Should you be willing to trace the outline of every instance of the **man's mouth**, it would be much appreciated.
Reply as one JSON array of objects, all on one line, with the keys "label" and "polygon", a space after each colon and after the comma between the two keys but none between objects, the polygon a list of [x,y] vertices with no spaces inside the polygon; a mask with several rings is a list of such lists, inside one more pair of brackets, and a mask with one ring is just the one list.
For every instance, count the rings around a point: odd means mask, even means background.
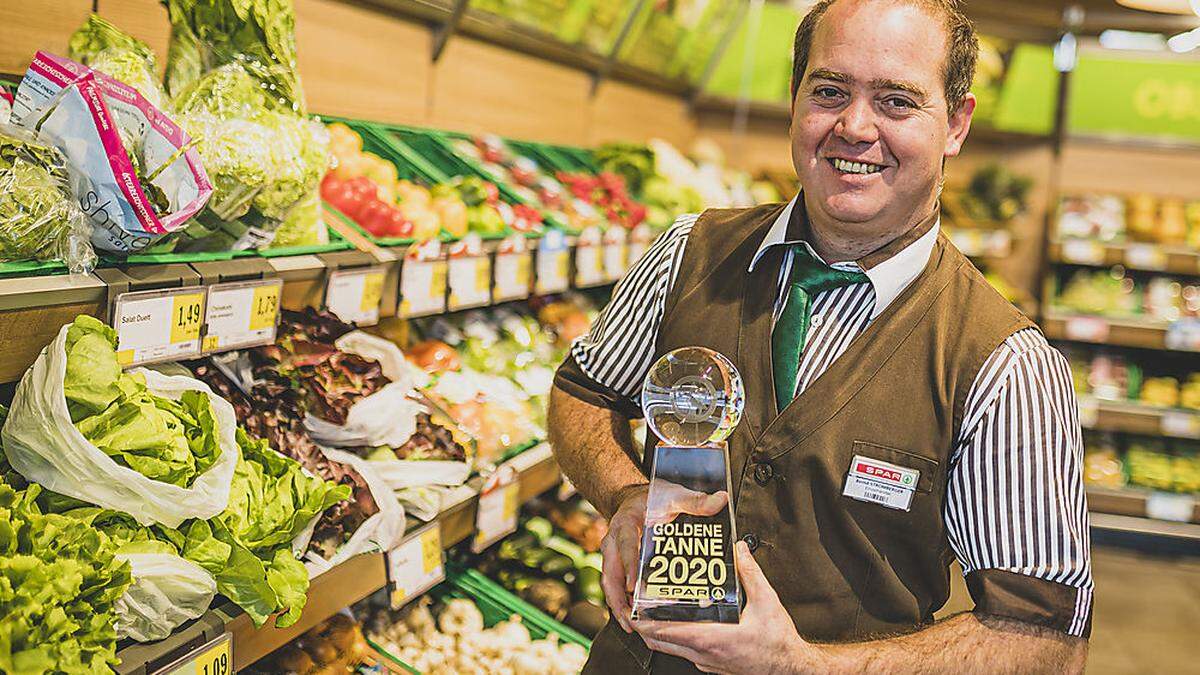
[{"label": "man's mouth", "polygon": [[863,162],[858,162],[837,158],[830,158],[829,160],[835,169],[841,173],[861,174],[865,175],[881,172],[884,166]]}]

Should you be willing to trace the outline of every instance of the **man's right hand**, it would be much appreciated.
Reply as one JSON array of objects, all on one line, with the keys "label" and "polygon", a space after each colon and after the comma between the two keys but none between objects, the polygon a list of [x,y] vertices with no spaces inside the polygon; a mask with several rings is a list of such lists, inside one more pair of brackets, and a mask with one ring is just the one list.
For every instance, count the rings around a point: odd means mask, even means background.
[{"label": "man's right hand", "polygon": [[[619,497],[620,501],[609,523],[608,531],[600,546],[603,557],[602,574],[602,586],[612,614],[627,633],[632,631],[630,620],[632,595],[637,581],[639,556],[644,526],[647,522],[649,486],[641,485],[629,489]],[[728,494],[723,491],[712,494],[697,492],[671,482],[659,479],[654,482],[655,503],[652,508],[650,522],[656,524],[672,522],[679,514],[712,515],[720,512],[728,503]]]}]

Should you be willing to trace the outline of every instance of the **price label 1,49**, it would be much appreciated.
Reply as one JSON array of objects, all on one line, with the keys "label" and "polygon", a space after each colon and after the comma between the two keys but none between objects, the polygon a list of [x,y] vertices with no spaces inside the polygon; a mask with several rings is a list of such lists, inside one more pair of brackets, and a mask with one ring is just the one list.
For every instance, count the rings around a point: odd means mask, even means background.
[{"label": "price label 1,49", "polygon": [[204,351],[208,352],[253,346],[272,343],[275,338],[280,308],[282,279],[264,279],[251,281],[216,284],[209,287],[206,308],[207,332],[204,339]]},{"label": "price label 1,49", "polygon": [[225,633],[217,638],[195,649],[177,661],[156,672],[155,675],[230,675],[233,671],[232,642],[230,633]]},{"label": "price label 1,49", "polygon": [[325,300],[326,307],[342,320],[360,325],[372,325],[378,322],[380,314],[380,305],[386,270],[382,265],[371,267],[330,271]]},{"label": "price label 1,49", "polygon": [[201,329],[204,322],[205,291],[196,286],[172,289],[124,293],[118,296],[115,304],[112,323],[118,334],[117,357],[122,366],[128,366],[155,361],[180,359],[199,355],[201,346]]},{"label": "price label 1,49", "polygon": [[444,312],[446,307],[447,262],[443,260],[424,261],[416,260],[404,260],[401,270],[400,293],[401,297],[400,314],[404,317],[434,314]]},{"label": "price label 1,49", "polygon": [[488,255],[452,258],[448,261],[448,286],[449,290],[448,309],[455,310],[489,305],[491,301],[491,260]]},{"label": "price label 1,49", "polygon": [[479,498],[476,525],[476,533],[471,545],[474,552],[481,552],[492,544],[516,530],[518,521],[519,499],[519,483],[514,472],[509,476],[497,482],[491,490],[481,493]]},{"label": "price label 1,49", "polygon": [[401,544],[387,553],[387,567],[391,590],[390,598],[393,609],[399,609],[403,604],[428,590],[442,581],[445,577],[440,529],[440,524],[435,521],[408,536]]}]

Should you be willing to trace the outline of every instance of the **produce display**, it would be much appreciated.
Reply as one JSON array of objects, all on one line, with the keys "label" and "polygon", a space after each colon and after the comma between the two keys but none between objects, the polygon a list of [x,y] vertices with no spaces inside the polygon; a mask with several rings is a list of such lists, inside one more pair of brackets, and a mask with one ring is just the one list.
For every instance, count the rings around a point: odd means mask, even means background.
[{"label": "produce display", "polygon": [[447,675],[465,673],[493,673],[497,675],[572,675],[581,671],[587,657],[587,650],[578,644],[560,642],[553,632],[542,639],[533,639],[528,629],[517,615],[486,628],[483,614],[471,599],[450,597],[434,606],[428,598],[411,603],[399,612],[379,609],[367,622],[369,638],[420,672],[430,675]]},{"label": "produce display", "polygon": [[1076,269],[1067,276],[1056,278],[1060,289],[1051,299],[1053,306],[1065,311],[1119,318],[1126,317],[1141,317],[1154,321],[1171,322],[1183,318],[1200,316],[1200,286],[1193,280],[1184,280],[1157,274],[1131,274],[1120,266],[1107,270]]},{"label": "produce display", "polygon": [[1139,194],[1126,196],[1107,194],[1065,195],[1060,202],[1057,229],[1061,238],[1084,238],[1107,242],[1140,242],[1171,246],[1200,247],[1200,201],[1192,201],[1171,197],[1160,197],[1148,194]]},{"label": "produce display", "polygon": [[1099,487],[1116,488],[1129,486],[1167,492],[1200,494],[1200,442],[1140,437],[1120,439],[1112,434],[1093,434],[1086,439],[1088,449],[1085,458],[1085,482]]},{"label": "produce display", "polygon": [[[947,217],[957,226],[970,226],[976,223],[1003,223],[1026,211],[1029,192],[1033,185],[1032,178],[1015,174],[997,162],[980,168],[974,172],[961,192],[944,191],[941,202],[943,217]],[[966,218],[958,218],[959,214]]]},{"label": "produce display", "polygon": [[258,673],[287,673],[297,675],[315,675],[354,672],[355,667],[362,663],[370,650],[363,633],[362,626],[348,615],[339,613],[310,629],[287,645],[273,653],[269,658],[253,666],[252,671]]}]

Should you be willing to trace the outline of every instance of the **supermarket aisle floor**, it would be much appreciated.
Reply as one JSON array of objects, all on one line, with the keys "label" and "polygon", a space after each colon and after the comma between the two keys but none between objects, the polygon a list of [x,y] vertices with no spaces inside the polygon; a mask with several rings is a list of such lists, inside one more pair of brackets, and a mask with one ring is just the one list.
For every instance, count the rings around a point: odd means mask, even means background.
[{"label": "supermarket aisle floor", "polygon": [[[1096,580],[1095,611],[1087,671],[1087,675],[1127,675],[1159,673],[1200,673],[1196,655],[1197,639],[1200,634],[1200,558],[1154,556],[1121,549],[1096,546],[1093,550],[1094,575]],[[950,599],[940,616],[970,609],[972,604],[956,568],[952,575],[953,585]]]}]

